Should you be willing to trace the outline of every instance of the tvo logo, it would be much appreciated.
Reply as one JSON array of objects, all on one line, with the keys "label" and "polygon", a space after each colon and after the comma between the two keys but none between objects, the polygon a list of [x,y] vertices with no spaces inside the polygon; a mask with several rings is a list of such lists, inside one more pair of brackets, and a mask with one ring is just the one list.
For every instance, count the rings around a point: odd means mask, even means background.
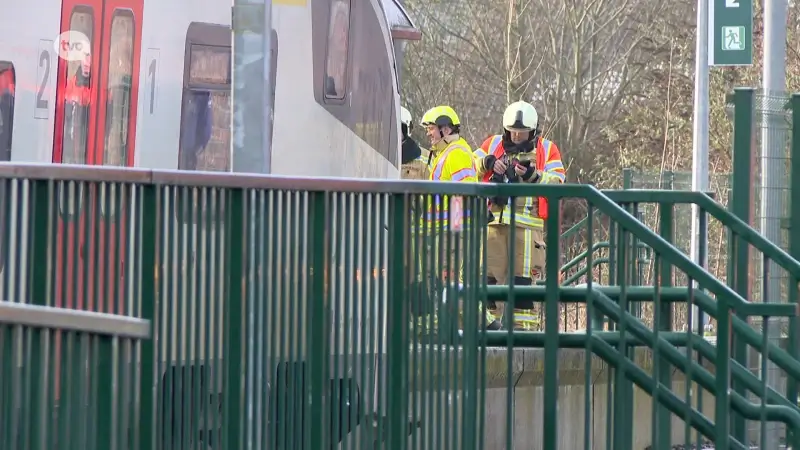
[{"label": "tvo logo", "polygon": [[60,34],[54,44],[54,48],[59,57],[67,61],[74,62],[83,61],[87,55],[91,53],[91,43],[88,37],[82,32],[74,30],[70,30]]}]

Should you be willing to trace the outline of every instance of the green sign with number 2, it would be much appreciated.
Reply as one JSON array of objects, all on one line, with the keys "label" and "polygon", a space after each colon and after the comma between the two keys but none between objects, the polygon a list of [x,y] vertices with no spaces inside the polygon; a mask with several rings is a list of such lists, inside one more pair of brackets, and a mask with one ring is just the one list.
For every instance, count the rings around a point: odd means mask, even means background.
[{"label": "green sign with number 2", "polygon": [[709,21],[709,66],[729,66],[752,65],[753,59],[753,0],[710,0]]}]

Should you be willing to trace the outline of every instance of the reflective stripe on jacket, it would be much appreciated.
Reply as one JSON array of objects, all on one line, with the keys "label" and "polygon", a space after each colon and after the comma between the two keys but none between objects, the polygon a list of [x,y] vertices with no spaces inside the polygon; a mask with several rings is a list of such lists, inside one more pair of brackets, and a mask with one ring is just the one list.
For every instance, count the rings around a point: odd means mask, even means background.
[{"label": "reflective stripe on jacket", "polygon": [[[442,151],[436,154],[430,168],[429,181],[478,182],[476,168],[471,149],[463,137],[451,143]],[[436,229],[448,226],[448,212],[449,206],[440,195],[430,196],[428,208],[423,218],[423,223],[427,222],[429,229]],[[469,210],[465,207],[463,213],[465,218],[469,216]]]},{"label": "reflective stripe on jacket", "polygon": [[[559,149],[553,142],[546,139],[540,138],[534,151],[535,168],[543,174],[538,183],[563,183],[565,179],[565,173]],[[515,211],[516,215],[516,224],[528,228],[543,228],[543,220],[547,219],[548,203],[546,198],[542,197],[536,198],[517,198]],[[481,161],[488,155],[493,155],[499,159],[506,153],[502,143],[502,135],[494,135],[486,140],[481,147],[474,152],[479,175],[486,183],[491,176],[491,172],[485,170]],[[495,215],[494,223],[511,224],[511,210],[509,205],[502,209],[492,208],[500,213]]]}]

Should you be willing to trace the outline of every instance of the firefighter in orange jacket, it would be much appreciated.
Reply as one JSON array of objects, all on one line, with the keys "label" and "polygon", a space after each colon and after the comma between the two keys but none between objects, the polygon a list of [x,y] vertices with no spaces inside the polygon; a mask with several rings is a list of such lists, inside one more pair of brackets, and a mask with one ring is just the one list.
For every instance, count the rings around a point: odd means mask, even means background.
[{"label": "firefighter in orange jacket", "polygon": [[[479,178],[487,182],[564,183],[565,171],[559,150],[555,143],[541,137],[538,114],[535,108],[527,102],[519,101],[508,106],[503,115],[504,134],[488,137],[480,148],[475,150],[476,166]],[[544,222],[547,218],[547,200],[543,198],[517,198],[513,206],[515,211],[515,243],[510,242],[511,210],[507,199],[497,198],[490,201],[490,210],[493,216],[487,236],[487,272],[490,284],[531,285],[543,275],[545,260]],[[533,304],[517,302],[514,314],[514,329],[533,330],[539,321],[533,310]],[[509,279],[509,253],[514,256],[514,280]],[[504,305],[500,303],[495,305],[495,316],[502,317]]]}]

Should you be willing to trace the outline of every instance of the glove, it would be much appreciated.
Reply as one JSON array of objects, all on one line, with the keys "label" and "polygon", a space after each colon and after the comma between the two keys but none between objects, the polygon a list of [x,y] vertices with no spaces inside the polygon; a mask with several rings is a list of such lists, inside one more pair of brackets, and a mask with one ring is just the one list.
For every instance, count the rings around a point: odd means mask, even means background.
[{"label": "glove", "polygon": [[523,181],[531,183],[537,183],[541,180],[542,176],[541,172],[535,169],[534,165],[529,165],[527,169],[526,173],[522,175]]},{"label": "glove", "polygon": [[493,171],[493,167],[495,163],[497,160],[496,156],[492,155],[487,155],[489,156],[484,157],[482,162],[484,171],[490,172]]},{"label": "glove", "polygon": [[[535,166],[533,162],[530,161],[520,162],[516,160],[514,162],[517,168],[521,166],[521,167],[525,168],[525,172],[519,176],[522,181],[526,182],[535,183],[539,181],[540,176],[540,172],[537,171]],[[516,173],[516,167],[515,170]]]}]

